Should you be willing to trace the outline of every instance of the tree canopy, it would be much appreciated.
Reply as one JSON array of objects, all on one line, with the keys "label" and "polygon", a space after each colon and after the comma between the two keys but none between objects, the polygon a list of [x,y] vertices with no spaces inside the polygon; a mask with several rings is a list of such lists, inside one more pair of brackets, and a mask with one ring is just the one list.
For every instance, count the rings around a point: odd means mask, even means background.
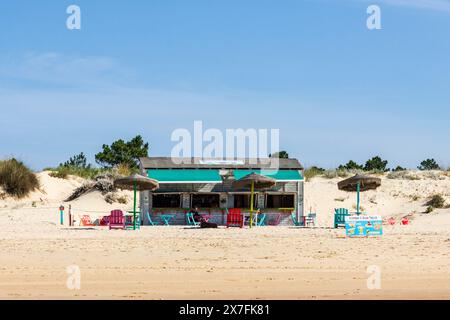
[{"label": "tree canopy", "polygon": [[148,156],[149,144],[144,142],[142,137],[139,135],[127,142],[121,139],[118,140],[109,145],[104,144],[102,147],[103,150],[95,155],[95,159],[98,164],[104,167],[112,167],[120,165],[126,165],[130,168],[138,168],[139,158]]},{"label": "tree canopy", "polygon": [[287,151],[280,151],[269,155],[269,157],[273,158],[288,159],[289,157],[289,155]]},{"label": "tree canopy", "polygon": [[383,172],[388,171],[387,166],[388,162],[387,160],[383,160],[378,156],[376,156],[371,159],[367,160],[366,165],[365,163],[364,170],[367,171],[373,171],[371,170],[381,171]]},{"label": "tree canopy", "polygon": [[440,167],[433,157],[432,159],[427,159],[421,162],[419,166],[418,167],[419,170],[440,170]]}]

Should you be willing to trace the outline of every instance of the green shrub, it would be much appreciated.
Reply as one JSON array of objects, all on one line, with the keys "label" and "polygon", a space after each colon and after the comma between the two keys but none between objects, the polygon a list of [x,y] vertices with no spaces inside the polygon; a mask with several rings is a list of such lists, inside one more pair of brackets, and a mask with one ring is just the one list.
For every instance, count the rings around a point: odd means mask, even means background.
[{"label": "green shrub", "polygon": [[340,165],[337,169],[338,170],[362,170],[364,169],[362,165],[357,164],[355,161],[351,160],[344,165]]},{"label": "green shrub", "polygon": [[314,177],[320,175],[322,175],[325,171],[325,169],[316,166],[312,166],[312,167],[306,169],[304,172],[305,177],[306,181],[308,181]]},{"label": "green shrub", "polygon": [[106,173],[108,170],[90,167],[82,168],[70,166],[60,166],[60,167],[52,169],[49,170],[51,171],[49,174],[50,176],[55,178],[66,179],[70,176],[77,176],[86,179],[93,179],[99,175],[102,174]]},{"label": "green shrub", "polygon": [[411,180],[420,180],[421,178],[416,174],[412,172],[405,170],[407,171],[395,171],[388,173],[386,177],[389,179]]},{"label": "green shrub", "polygon": [[344,169],[337,169],[333,170],[326,170],[323,174],[324,177],[330,179],[336,178],[338,177],[343,178],[347,177],[352,173],[348,170]]},{"label": "green shrub", "polygon": [[430,213],[434,211],[434,207],[432,206],[428,206],[425,212],[426,213]]},{"label": "green shrub", "polygon": [[126,164],[119,164],[114,168],[114,172],[119,176],[128,176],[134,173],[139,173],[139,169],[135,168],[131,168]]},{"label": "green shrub", "polygon": [[445,204],[445,199],[440,194],[436,194],[431,197],[431,198],[427,203],[428,206],[432,206],[434,208],[444,208]]},{"label": "green shrub", "polygon": [[76,168],[87,169],[91,168],[91,164],[89,164],[87,163],[87,159],[83,152],[81,152],[81,153],[70,158],[69,160],[62,164],[60,164],[60,167],[72,167]]},{"label": "green shrub", "polygon": [[0,161],[0,185],[8,195],[13,196],[18,198],[22,198],[26,196],[31,192],[39,188],[39,181],[36,175],[27,167],[21,162],[13,158],[5,161]]},{"label": "green shrub", "polygon": [[289,159],[289,155],[287,151],[278,151],[280,152],[276,152],[273,154],[269,154],[269,157],[273,158],[288,159]]},{"label": "green shrub", "polygon": [[435,159],[427,159],[423,161],[422,161],[418,167],[419,170],[439,170],[441,169],[437,162],[436,163]]},{"label": "green shrub", "polygon": [[127,204],[128,202],[128,198],[125,196],[121,196],[117,198],[117,202],[121,204]]},{"label": "green shrub", "polygon": [[370,171],[383,172],[387,171],[386,166],[387,168],[388,161],[387,160],[383,160],[378,156],[368,160],[365,165],[364,168],[365,171]]}]

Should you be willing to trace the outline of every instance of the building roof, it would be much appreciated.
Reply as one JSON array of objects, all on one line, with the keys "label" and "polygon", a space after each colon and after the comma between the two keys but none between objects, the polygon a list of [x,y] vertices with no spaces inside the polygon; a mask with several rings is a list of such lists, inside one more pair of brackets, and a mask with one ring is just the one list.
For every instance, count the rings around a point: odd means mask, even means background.
[{"label": "building roof", "polygon": [[[234,159],[230,160],[226,159],[213,159],[191,158],[152,157],[140,158],[141,166],[145,169],[273,169],[270,162],[274,158],[265,158],[257,159],[253,158],[239,159]],[[301,170],[304,168],[297,159],[279,159],[279,164],[278,168],[282,170]]]}]

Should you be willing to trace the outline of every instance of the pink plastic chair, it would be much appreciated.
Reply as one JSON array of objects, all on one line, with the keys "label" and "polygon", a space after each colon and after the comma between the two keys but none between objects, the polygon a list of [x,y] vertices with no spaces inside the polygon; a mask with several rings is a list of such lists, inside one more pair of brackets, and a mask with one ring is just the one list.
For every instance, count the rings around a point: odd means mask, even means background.
[{"label": "pink plastic chair", "polygon": [[277,226],[279,225],[281,221],[281,216],[283,216],[279,213],[278,213],[273,220],[269,221],[269,225],[273,226]]},{"label": "pink plastic chair", "polygon": [[125,229],[125,221],[123,213],[121,210],[112,210],[111,213],[109,220],[109,229]]}]

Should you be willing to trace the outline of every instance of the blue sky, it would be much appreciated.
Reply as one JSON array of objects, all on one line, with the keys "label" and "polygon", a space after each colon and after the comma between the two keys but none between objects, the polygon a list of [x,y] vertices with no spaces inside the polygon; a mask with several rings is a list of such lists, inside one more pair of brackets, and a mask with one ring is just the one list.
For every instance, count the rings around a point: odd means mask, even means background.
[{"label": "blue sky", "polygon": [[[36,170],[55,165],[83,150],[92,160],[103,144],[141,134],[150,144],[150,156],[169,155],[174,143],[169,140],[175,128],[192,129],[194,120],[202,120],[205,128],[279,128],[282,148],[305,164],[334,167],[351,159],[362,162],[377,154],[388,160],[391,166],[416,167],[423,158],[434,157],[444,166],[450,166],[450,125],[450,0],[398,0],[370,1],[360,0],[210,1],[204,0],[182,1],[110,1],[100,0],[44,1],[19,0],[0,2],[0,157],[18,157]],[[66,29],[66,9],[71,3],[80,6],[82,14],[82,30]],[[366,8],[371,4],[379,4],[382,14],[382,30],[368,30]]]}]

